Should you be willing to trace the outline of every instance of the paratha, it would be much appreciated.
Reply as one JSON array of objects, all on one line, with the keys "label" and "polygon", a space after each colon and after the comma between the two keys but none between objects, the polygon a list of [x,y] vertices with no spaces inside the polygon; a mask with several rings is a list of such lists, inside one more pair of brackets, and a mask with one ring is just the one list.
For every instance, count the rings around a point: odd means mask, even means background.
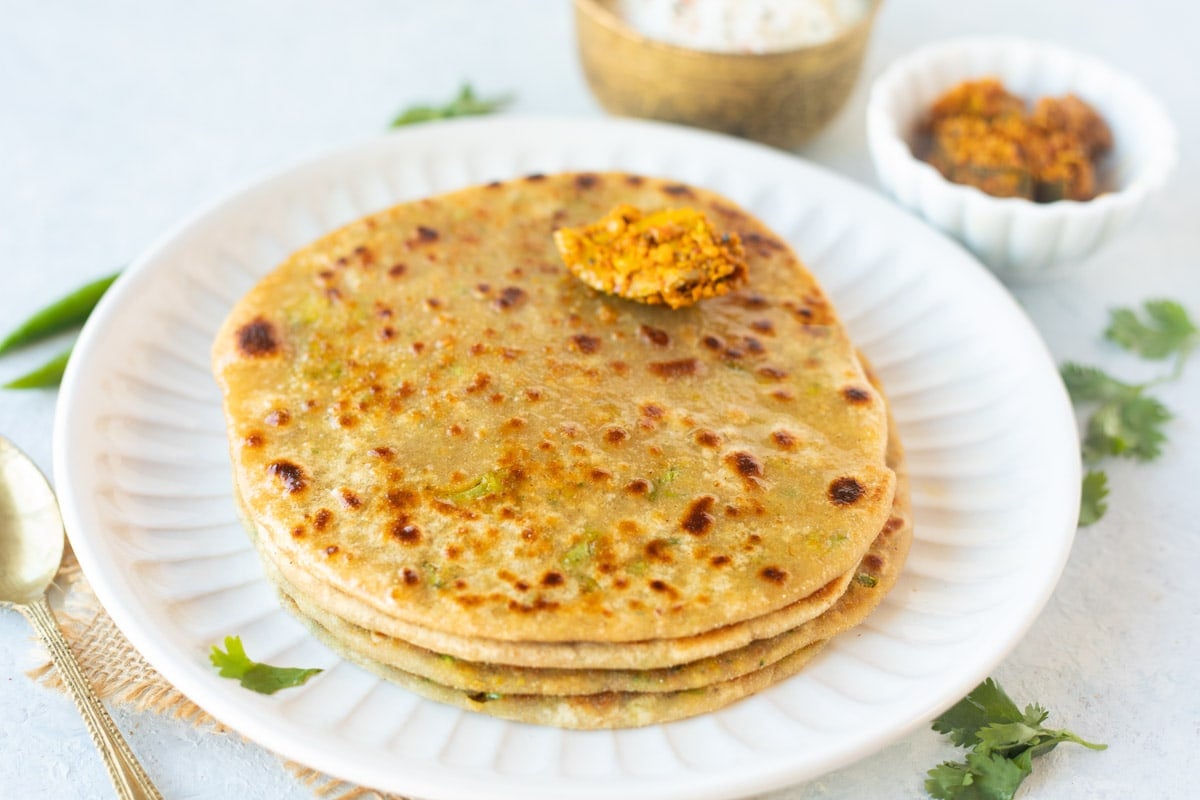
[{"label": "paratha", "polygon": [[[883,461],[887,426],[882,399],[870,386],[842,326],[820,289],[784,243],[730,201],[695,187],[623,174],[565,174],[492,184],[395,207],[357,221],[291,256],[236,305],[214,345],[214,367],[224,398],[236,485],[264,552],[277,564],[347,600],[365,615],[460,638],[528,644],[637,642],[697,636],[792,606],[853,569],[889,518],[896,477]],[[699,209],[745,243],[749,275],[746,287],[682,310],[641,305],[598,294],[567,273],[553,252],[552,230],[598,218],[619,202],[648,210],[685,206]]]},{"label": "paratha", "polygon": [[[275,575],[324,611],[357,626],[451,657],[510,666],[573,669],[625,669],[638,670],[662,668],[717,655],[761,639],[777,635],[815,618],[832,607],[848,588],[856,571],[848,571],[813,594],[789,606],[758,617],[689,636],[621,642],[594,642],[581,639],[567,642],[517,642],[486,637],[468,637],[449,634],[383,615],[356,603],[353,597],[324,585],[286,562],[277,562],[261,545],[261,538],[253,534],[269,576]],[[887,524],[896,524],[893,516]]]},{"label": "paratha", "polygon": [[345,657],[389,681],[435,701],[520,722],[575,729],[630,728],[669,722],[717,710],[794,675],[814,658],[827,643],[820,640],[752,672],[698,688],[665,692],[605,692],[594,694],[556,696],[465,692],[376,661],[344,647],[332,633],[310,619],[301,616],[312,634],[335,649],[342,650]]},{"label": "paratha", "polygon": [[[912,529],[907,477],[898,438],[889,436],[889,464],[898,474],[895,502],[889,520],[853,572],[846,591],[828,612],[775,636],[756,640],[746,645],[697,660],[653,669],[617,669],[524,667],[467,660],[432,651],[343,620],[305,598],[268,563],[268,576],[278,589],[284,603],[329,645],[352,660],[394,670],[470,695],[546,695],[553,696],[610,693],[681,692],[723,683],[768,667],[817,642],[826,640],[861,623],[894,585],[911,543]],[[615,649],[626,649],[628,644],[609,645]]]}]

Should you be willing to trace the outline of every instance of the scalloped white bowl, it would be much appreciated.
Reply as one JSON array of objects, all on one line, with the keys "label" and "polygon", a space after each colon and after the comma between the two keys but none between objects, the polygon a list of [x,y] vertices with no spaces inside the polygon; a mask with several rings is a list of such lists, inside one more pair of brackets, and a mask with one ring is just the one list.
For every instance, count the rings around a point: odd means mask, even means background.
[{"label": "scalloped white bowl", "polygon": [[[1093,58],[1044,43],[1012,38],[964,38],[925,47],[892,63],[872,85],[867,110],[868,144],[877,174],[888,194],[967,246],[1000,277],[1007,281],[1035,280],[1069,272],[1128,225],[1169,178],[1177,162],[1177,133],[1162,105],[1135,81]],[[997,76],[1011,91],[1029,101],[1073,92],[1097,108],[1113,130],[1115,146],[1100,167],[1100,177],[1112,189],[1087,202],[1064,201],[1040,204],[1017,198],[994,198],[973,187],[951,183],[933,167],[914,156],[911,144],[927,110],[937,97],[960,82],[987,76]]]}]

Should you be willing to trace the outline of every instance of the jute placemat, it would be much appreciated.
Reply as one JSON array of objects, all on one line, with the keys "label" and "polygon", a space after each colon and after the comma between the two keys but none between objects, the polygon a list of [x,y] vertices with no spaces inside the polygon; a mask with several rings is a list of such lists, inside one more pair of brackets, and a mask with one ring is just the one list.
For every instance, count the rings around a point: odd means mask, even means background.
[{"label": "jute placemat", "polygon": [[[222,725],[176,689],[149,665],[125,638],[100,604],[73,555],[67,552],[55,581],[54,603],[59,624],[79,663],[100,698],[109,704],[136,711],[160,714],[179,719],[215,735],[238,736],[239,734]],[[297,763],[281,758],[286,768],[321,800],[407,800],[402,797],[359,787]],[[65,691],[53,663],[48,661],[30,671],[29,676],[42,685]]]}]

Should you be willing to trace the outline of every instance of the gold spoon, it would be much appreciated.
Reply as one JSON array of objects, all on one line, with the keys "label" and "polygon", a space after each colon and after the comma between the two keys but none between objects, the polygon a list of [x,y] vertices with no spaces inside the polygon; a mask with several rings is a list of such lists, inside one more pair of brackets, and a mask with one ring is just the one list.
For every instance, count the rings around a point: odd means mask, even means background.
[{"label": "gold spoon", "polygon": [[162,800],[160,796],[87,681],[59,629],[45,595],[62,559],[65,532],[56,500],[47,480],[32,460],[4,437],[0,435],[0,605],[12,606],[25,615],[47,646],[64,682],[69,688],[94,742],[100,750],[120,800]]}]

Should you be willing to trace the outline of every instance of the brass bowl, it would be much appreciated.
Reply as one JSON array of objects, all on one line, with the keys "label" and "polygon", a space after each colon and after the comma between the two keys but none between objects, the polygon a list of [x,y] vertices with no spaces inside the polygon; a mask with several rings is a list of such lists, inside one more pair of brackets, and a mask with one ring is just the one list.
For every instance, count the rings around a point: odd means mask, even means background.
[{"label": "brass bowl", "polygon": [[880,0],[875,0],[863,18],[830,41],[790,50],[757,54],[725,53],[694,50],[650,39],[633,29],[613,11],[614,0],[575,0],[575,24],[581,63],[592,92],[607,111],[619,115],[651,118],[721,131],[787,149],[795,148],[821,130],[845,104],[859,75]]}]

